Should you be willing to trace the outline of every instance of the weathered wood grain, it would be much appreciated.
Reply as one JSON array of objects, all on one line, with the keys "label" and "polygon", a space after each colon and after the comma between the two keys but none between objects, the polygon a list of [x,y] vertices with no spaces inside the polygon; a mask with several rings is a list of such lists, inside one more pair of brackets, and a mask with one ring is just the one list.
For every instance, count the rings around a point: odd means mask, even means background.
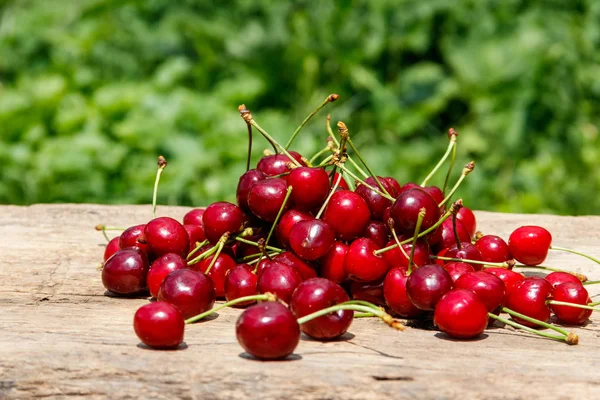
[{"label": "weathered wood grain", "polygon": [[[101,398],[272,399],[359,399],[438,398],[443,399],[598,398],[600,391],[600,329],[596,319],[584,327],[575,329],[580,336],[579,346],[569,346],[506,329],[491,329],[479,340],[464,342],[449,340],[438,332],[413,329],[398,333],[376,320],[356,320],[344,340],[330,343],[302,340],[291,360],[280,362],[258,362],[246,356],[235,340],[234,325],[239,310],[223,310],[217,318],[186,328],[185,348],[175,351],[152,351],[141,346],[132,329],[132,318],[135,311],[147,299],[120,299],[106,296],[96,267],[101,259],[105,239],[92,228],[99,223],[122,226],[147,222],[152,209],[148,206],[36,205],[29,207],[2,206],[0,213],[0,398],[64,397]],[[515,215],[478,212],[480,230],[506,236],[521,224],[542,224],[554,232],[554,243],[580,249],[600,257],[600,217],[563,217],[540,215]],[[547,264],[587,274],[591,279],[600,279],[600,267],[587,260],[563,253],[552,253]],[[188,208],[159,207],[159,214],[181,218]],[[600,291],[591,285],[590,292],[597,295]]]}]

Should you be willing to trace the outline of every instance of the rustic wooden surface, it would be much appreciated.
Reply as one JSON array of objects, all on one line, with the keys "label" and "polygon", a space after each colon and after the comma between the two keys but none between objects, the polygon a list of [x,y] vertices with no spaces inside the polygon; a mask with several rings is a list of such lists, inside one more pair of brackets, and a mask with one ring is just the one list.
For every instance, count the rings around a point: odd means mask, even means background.
[{"label": "rustic wooden surface", "polygon": [[[153,351],[141,346],[132,329],[132,318],[136,309],[147,302],[145,298],[125,299],[106,296],[96,267],[102,256],[105,240],[93,227],[99,223],[124,226],[147,222],[151,212],[150,206],[36,205],[30,207],[0,206],[0,311],[0,398],[64,397],[109,398],[269,399],[274,398],[300,399],[499,398],[600,398],[600,316],[584,327],[575,329],[580,336],[580,345],[570,346],[506,329],[489,329],[479,341],[451,341],[438,332],[413,329],[398,333],[376,320],[356,320],[343,340],[331,343],[302,340],[292,358],[282,362],[261,362],[250,359],[235,341],[234,324],[240,310],[224,310],[214,319],[187,328],[184,348],[174,351]],[[555,244],[574,247],[600,257],[600,217],[563,217],[539,215],[515,215],[478,212],[479,229],[506,237],[515,228],[523,224],[543,224],[553,232]],[[586,274],[592,279],[600,279],[600,267],[587,260],[555,251],[546,263]],[[159,214],[181,218],[188,209],[181,207],[159,207]],[[590,285],[591,295],[600,291]]]}]

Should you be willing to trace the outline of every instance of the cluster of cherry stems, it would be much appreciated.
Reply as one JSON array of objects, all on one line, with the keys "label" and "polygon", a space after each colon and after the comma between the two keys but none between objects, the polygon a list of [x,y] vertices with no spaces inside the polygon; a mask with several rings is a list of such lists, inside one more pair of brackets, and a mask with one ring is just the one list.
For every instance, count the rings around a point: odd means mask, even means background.
[{"label": "cluster of cherry stems", "polygon": [[[597,304],[590,301],[584,276],[541,266],[550,249],[566,250],[597,260],[572,250],[552,246],[551,233],[539,226],[522,226],[511,233],[508,243],[498,236],[477,233],[475,215],[459,201],[449,202],[460,184],[475,166],[467,163],[454,187],[447,190],[456,154],[457,132],[450,128],[448,150],[420,186],[412,182],[401,186],[394,178],[376,176],[361,157],[343,122],[338,123],[339,139],[332,131],[327,117],[327,146],[309,160],[288,148],[307,121],[338,95],[330,95],[298,128],[284,147],[258,125],[248,110],[240,105],[240,113],[248,128],[249,141],[247,170],[240,178],[236,193],[237,203],[219,202],[187,212],[182,223],[168,217],[156,217],[156,195],[159,180],[167,162],[160,156],[153,198],[153,218],[147,224],[132,226],[108,242],[102,266],[102,283],[111,293],[126,296],[148,293],[157,300],[139,308],[134,317],[134,330],[143,344],[156,349],[172,349],[182,344],[185,324],[192,324],[227,306],[246,308],[235,323],[238,342],[250,354],[260,359],[282,359],[294,352],[302,333],[319,340],[332,340],[345,334],[354,318],[375,316],[399,331],[405,326],[391,315],[413,320],[433,319],[434,326],[454,339],[475,339],[496,320],[531,333],[577,345],[578,336],[549,321],[552,312],[560,324],[577,325],[585,323]],[[261,133],[274,148],[262,157],[254,170],[249,168],[253,129]],[[450,164],[443,187],[428,186],[429,181],[450,156]],[[543,277],[525,277],[514,268],[534,268],[554,271]],[[215,300],[224,298],[228,301],[216,307]],[[99,224],[101,231],[113,229]]]}]

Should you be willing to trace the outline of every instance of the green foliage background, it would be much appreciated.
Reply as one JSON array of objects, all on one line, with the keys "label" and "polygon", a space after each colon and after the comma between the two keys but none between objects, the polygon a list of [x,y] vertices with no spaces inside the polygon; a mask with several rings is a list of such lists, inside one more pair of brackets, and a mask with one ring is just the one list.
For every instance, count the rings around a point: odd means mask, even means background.
[{"label": "green foliage background", "polygon": [[[337,92],[342,98],[327,109],[334,121],[345,120],[354,139],[377,172],[394,176],[401,182],[422,180],[447,146],[446,131],[451,125],[460,131],[457,176],[463,164],[473,158],[478,164],[460,194],[472,208],[506,211],[594,214],[598,209],[600,138],[600,2],[596,0],[547,1],[490,0],[320,1],[83,0],[0,0],[0,203],[27,204],[41,202],[149,203],[158,153],[169,161],[159,196],[162,203],[200,205],[219,199],[233,200],[238,176],[245,170],[246,128],[236,109],[244,102],[261,125],[283,142],[306,115],[330,93]],[[325,111],[308,126],[294,147],[308,156],[323,147]],[[254,163],[267,144],[257,137]],[[441,183],[443,172],[432,183]]]}]

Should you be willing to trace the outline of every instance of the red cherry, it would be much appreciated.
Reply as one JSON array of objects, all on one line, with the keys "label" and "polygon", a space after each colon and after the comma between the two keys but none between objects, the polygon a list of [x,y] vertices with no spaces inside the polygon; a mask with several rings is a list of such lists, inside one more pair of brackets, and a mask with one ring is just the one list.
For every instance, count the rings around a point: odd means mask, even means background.
[{"label": "red cherry", "polygon": [[413,271],[407,280],[406,285],[407,294],[414,305],[418,308],[424,310],[433,310],[441,297],[453,288],[453,282],[449,273],[441,266],[434,264],[428,264]]},{"label": "red cherry", "polygon": [[[292,163],[292,160],[284,154],[273,155],[265,156],[258,162],[257,166],[257,170],[263,173],[268,177],[278,175],[289,172],[287,165],[288,163]],[[291,156],[302,164],[304,164],[299,154],[295,152],[290,152]]]},{"label": "red cherry", "polygon": [[139,339],[147,346],[158,349],[168,349],[177,347],[182,343],[184,336],[184,319],[180,311],[175,307],[170,304],[163,302],[152,302],[141,307],[135,312],[133,325],[135,332]]},{"label": "red cherry", "polygon": [[347,274],[344,268],[345,259],[349,248],[350,247],[342,242],[336,241],[326,255],[320,261],[321,268],[320,272],[321,276],[336,283],[341,283],[347,279]]},{"label": "red cherry", "polygon": [[444,199],[444,195],[442,191],[439,187],[435,186],[426,186],[421,188],[421,189],[427,193],[435,200],[437,204],[440,204]]},{"label": "red cherry", "polygon": [[[445,253],[445,257],[453,258],[457,258],[467,260],[479,261],[483,261],[482,257],[478,249],[474,245],[469,242],[462,242],[460,249],[455,246],[451,248]],[[477,271],[482,269],[484,265],[472,263],[465,261],[473,266],[473,268]]]},{"label": "red cherry", "polygon": [[330,184],[328,174],[323,168],[298,167],[293,169],[287,177],[287,184],[293,187],[290,197],[293,204],[297,207],[304,210],[314,210],[319,208],[328,195],[330,188]]},{"label": "red cherry", "polygon": [[[392,201],[382,196],[376,192],[361,184],[356,187],[355,193],[361,196],[365,201],[371,213],[371,218],[375,220],[382,220],[385,209],[392,205]],[[393,193],[393,187],[382,177],[378,177],[379,181],[385,189],[385,191],[389,194]],[[364,181],[371,186],[380,189],[376,181],[371,177],[369,177]]]},{"label": "red cherry", "polygon": [[222,236],[227,232],[234,234],[242,230],[245,219],[245,215],[239,207],[233,204],[226,202],[217,202],[208,206],[205,211],[202,218],[206,238],[210,241],[211,244],[216,244]]},{"label": "red cherry", "polygon": [[359,238],[352,243],[346,255],[344,268],[347,273],[349,278],[356,281],[374,281],[383,278],[388,270],[388,266],[382,256],[373,253],[380,248],[371,240],[366,238]]},{"label": "red cherry", "polygon": [[[297,319],[322,309],[330,307],[349,300],[348,295],[341,286],[324,278],[312,278],[301,283],[293,293],[290,304],[290,309]],[[344,334],[349,327],[353,319],[353,312],[348,310],[340,310],[314,319],[301,325],[302,332],[314,338],[324,340],[328,340],[336,338]]]},{"label": "red cherry", "polygon": [[[552,296],[552,300],[577,304],[582,305],[587,305],[590,301],[588,292],[580,282],[565,282],[555,287]],[[560,322],[564,324],[577,325],[582,325],[592,315],[592,310],[584,309],[561,305],[552,304],[550,307],[552,311]]]},{"label": "red cherry", "polygon": [[256,170],[249,170],[240,177],[237,188],[236,193],[236,199],[237,203],[241,210],[245,212],[249,212],[250,210],[248,203],[248,194],[253,186],[258,182],[266,179],[266,175],[260,171]]},{"label": "red cherry", "polygon": [[303,221],[296,223],[291,230],[289,242],[292,249],[299,257],[310,261],[318,259],[325,256],[335,241],[335,234],[329,223],[322,220],[314,219],[313,220]]},{"label": "red cherry", "polygon": [[224,287],[225,283],[225,278],[228,272],[236,266],[234,259],[229,255],[221,253],[217,258],[214,264],[211,268],[207,274],[206,272],[214,256],[211,256],[201,261],[197,269],[200,272],[206,273],[211,279],[213,282],[217,298],[223,298],[225,295],[225,291]]},{"label": "red cherry", "polygon": [[419,185],[413,182],[409,182],[402,186],[401,189],[398,194],[399,195],[403,192],[408,190],[411,189],[418,189],[422,190],[423,189],[422,186]]},{"label": "red cherry", "polygon": [[[240,264],[230,270],[225,279],[224,288],[226,301],[230,301],[239,298],[257,294],[257,275],[253,273],[254,268],[247,264]],[[243,307],[255,302],[253,301],[249,301],[245,302],[239,303],[234,307]]]},{"label": "red cherry", "polygon": [[[275,221],[276,217],[284,202],[287,192],[287,184],[285,180],[281,178],[270,178],[258,182],[253,185],[248,194],[248,205],[252,213],[264,221],[271,222]],[[287,201],[285,208],[289,208],[291,202]]]},{"label": "red cherry", "polygon": [[170,273],[164,280],[161,285],[157,299],[173,305],[179,309],[185,319],[189,318],[209,310],[214,306],[215,300],[215,289],[210,278],[199,272],[188,269],[182,269]]},{"label": "red cherry", "polygon": [[110,291],[119,294],[128,295],[140,292],[146,288],[146,281],[149,265],[147,256],[144,252],[136,248],[126,248],[117,252],[104,263],[102,271],[102,281],[105,288]]},{"label": "red cherry", "polygon": [[183,220],[183,224],[186,225],[196,225],[202,227],[203,227],[202,217],[206,208],[204,207],[200,207],[202,208],[196,208],[191,210],[184,215]]},{"label": "red cherry", "polygon": [[386,302],[384,296],[383,287],[384,283],[383,278],[375,281],[369,282],[358,282],[354,281],[351,283],[350,290],[351,297],[355,300],[360,300],[367,301],[376,305],[385,306]]},{"label": "red cherry", "polygon": [[[516,284],[508,294],[506,300],[506,307],[512,310],[530,317],[546,322],[550,316],[550,310],[546,302],[552,292],[552,285],[544,279],[531,277]],[[539,328],[540,326],[531,322],[513,316],[514,321],[533,328]]]},{"label": "red cherry", "polygon": [[[432,234],[430,242],[437,244],[439,248],[451,248],[456,246],[456,238],[454,232],[452,218],[445,220],[439,228]],[[470,242],[471,238],[467,230],[461,222],[458,219],[456,222],[457,232],[460,242]]]},{"label": "red cherry", "polygon": [[185,257],[189,251],[189,236],[184,226],[174,219],[167,217],[160,217],[152,220],[146,224],[144,231],[144,237],[150,251],[156,258],[168,253],[175,253]]},{"label": "red cherry", "polygon": [[293,353],[299,342],[300,338],[300,328],[294,315],[284,306],[277,302],[267,302],[254,305],[244,310],[238,319],[236,325],[236,336],[238,341],[245,351],[255,357],[266,360],[273,359],[282,359]]},{"label": "red cherry", "polygon": [[408,278],[406,269],[402,267],[397,267],[389,270],[383,282],[383,293],[387,305],[393,313],[405,318],[415,318],[423,314],[424,311],[416,308],[409,298],[406,289],[406,282]]},{"label": "red cherry", "polygon": [[469,290],[475,293],[485,305],[489,312],[493,311],[501,305],[505,296],[505,287],[503,281],[494,275],[483,271],[478,271],[465,274],[455,281],[455,288]]},{"label": "red cherry", "polygon": [[120,237],[113,237],[108,243],[105,249],[103,257],[103,261],[107,260],[120,249],[119,245],[120,239]]},{"label": "red cherry", "polygon": [[151,266],[147,276],[147,280],[148,288],[152,297],[157,297],[162,283],[167,276],[173,271],[187,268],[187,263],[185,259],[178,254],[168,253],[156,259]]},{"label": "red cherry", "polygon": [[479,251],[484,261],[494,263],[501,263],[512,259],[508,245],[501,237],[493,235],[486,235],[477,240],[475,245]]},{"label": "red cherry", "polygon": [[391,217],[394,221],[394,228],[397,232],[410,235],[414,234],[419,212],[421,208],[425,208],[426,213],[423,219],[421,226],[422,231],[427,229],[434,225],[438,220],[440,216],[438,204],[429,194],[420,189],[409,189],[402,192],[397,198],[393,204],[390,213]]},{"label": "red cherry", "polygon": [[471,272],[474,272],[475,270],[472,265],[462,262],[451,262],[442,266],[446,269],[452,278],[453,282],[455,282],[462,276]]},{"label": "red cherry", "polygon": [[[343,190],[349,190],[349,187],[345,179],[342,177],[338,185],[338,188],[340,188]],[[337,181],[341,174],[337,172],[336,171],[331,185],[333,186]],[[328,174],[330,181],[331,183],[331,173],[332,171],[331,170]]]},{"label": "red cherry", "polygon": [[476,218],[473,212],[468,208],[463,206],[459,210],[457,214],[457,219],[461,221],[469,233],[471,238],[475,237],[477,231]]},{"label": "red cherry", "polygon": [[185,230],[188,234],[189,244],[189,249],[188,253],[192,251],[196,247],[197,243],[205,242],[206,237],[204,231],[202,227],[198,225],[183,225]]},{"label": "red cherry", "polygon": [[289,247],[289,239],[291,230],[296,223],[303,221],[313,220],[315,218],[310,214],[296,209],[292,209],[287,211],[281,216],[278,224],[276,230],[279,241],[284,247]]},{"label": "red cherry", "polygon": [[521,263],[527,265],[539,265],[545,260],[552,242],[552,237],[549,231],[539,226],[522,226],[511,233],[508,243],[510,252],[515,259]]},{"label": "red cherry", "polygon": [[391,187],[393,192],[389,194],[393,196],[391,197],[396,197],[400,194],[401,190],[401,186],[397,180],[395,178],[391,177],[384,177],[383,180],[384,178]]},{"label": "red cherry", "polygon": [[323,220],[330,224],[336,234],[337,238],[341,240],[352,240],[360,236],[364,231],[370,219],[370,212],[367,204],[362,197],[355,193],[347,190],[341,190],[332,195],[323,215]]},{"label": "red cherry", "polygon": [[[387,251],[382,254],[386,262],[390,268],[399,266],[406,267],[408,266],[410,254],[412,247],[412,243],[402,245],[402,248],[406,254],[406,257],[399,247]],[[425,241],[419,238],[416,243],[413,259],[414,265],[421,266],[430,263],[430,252],[429,247]],[[385,247],[396,244],[395,240],[390,240]]]},{"label": "red cherry", "polygon": [[545,278],[554,288],[563,283],[569,282],[573,283],[578,284],[583,287],[582,283],[575,275],[565,272],[556,271],[547,275]]},{"label": "red cherry", "polygon": [[508,295],[515,285],[525,279],[523,275],[514,271],[503,268],[486,268],[485,271],[494,275],[501,279],[505,285],[506,295]]},{"label": "red cherry", "polygon": [[140,242],[138,239],[143,239],[144,234],[145,224],[137,225],[130,227],[123,231],[119,238],[119,248],[124,249],[134,247],[136,247],[143,251],[147,254],[149,254],[149,247],[144,241]]},{"label": "red cherry", "polygon": [[437,304],[434,314],[434,323],[441,331],[454,338],[461,339],[470,339],[478,336],[486,329],[488,322],[488,311],[482,301],[476,294],[469,290],[461,289],[454,289],[445,294]]},{"label": "red cherry", "polygon": [[381,248],[385,246],[389,236],[387,226],[383,222],[372,220],[368,224],[362,236],[372,240]]},{"label": "red cherry", "polygon": [[302,281],[301,275],[293,268],[287,265],[276,262],[272,262],[271,265],[263,270],[258,277],[257,289],[259,293],[265,293],[269,292],[275,294],[278,298],[287,303],[289,303],[293,292]]},{"label": "red cherry", "polygon": [[289,266],[296,270],[299,273],[303,280],[305,280],[316,277],[317,274],[314,268],[291,252],[283,252],[273,257],[273,261],[281,263]]}]

